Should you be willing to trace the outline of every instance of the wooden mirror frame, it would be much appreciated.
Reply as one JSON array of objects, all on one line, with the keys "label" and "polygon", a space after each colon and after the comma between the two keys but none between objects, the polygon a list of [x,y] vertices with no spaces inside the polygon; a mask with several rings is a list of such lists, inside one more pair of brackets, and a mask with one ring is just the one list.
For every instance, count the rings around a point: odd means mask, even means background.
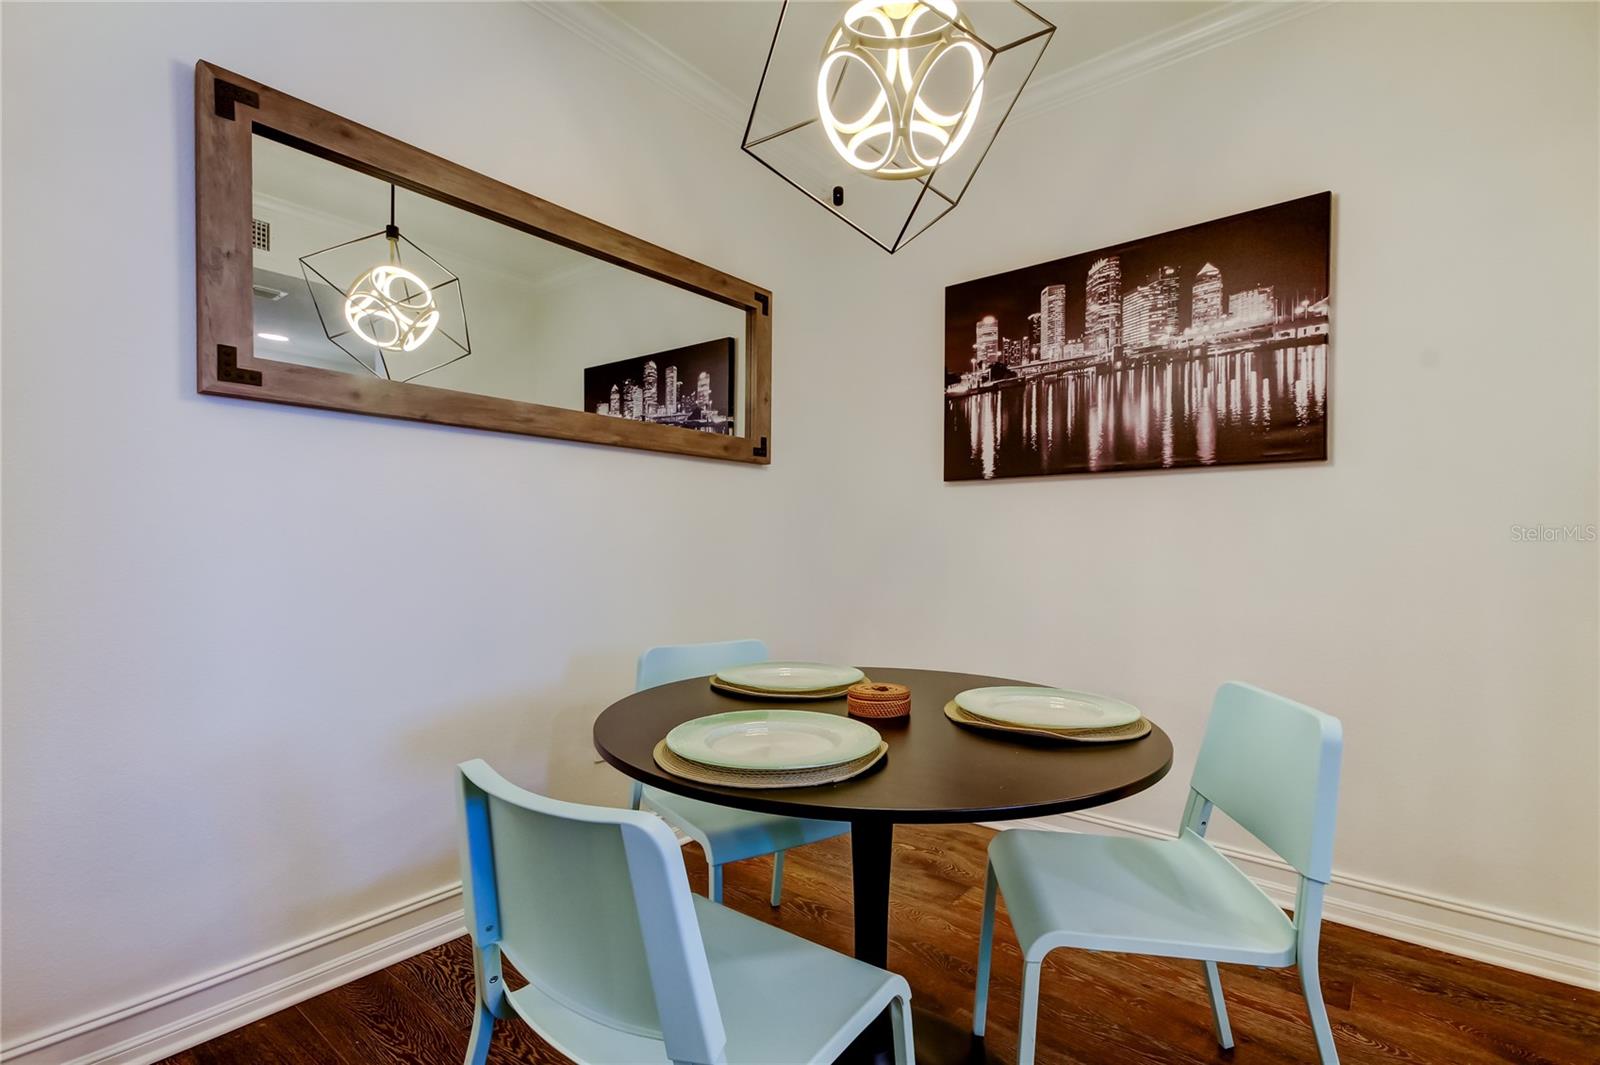
[{"label": "wooden mirror frame", "polygon": [[[771,292],[637,238],[202,60],[196,66],[197,388],[201,393],[757,464],[770,463],[770,403]],[[712,434],[523,401],[488,396],[255,358],[252,282],[252,135],[256,133],[505,225],[745,311],[745,407],[743,436]]]}]

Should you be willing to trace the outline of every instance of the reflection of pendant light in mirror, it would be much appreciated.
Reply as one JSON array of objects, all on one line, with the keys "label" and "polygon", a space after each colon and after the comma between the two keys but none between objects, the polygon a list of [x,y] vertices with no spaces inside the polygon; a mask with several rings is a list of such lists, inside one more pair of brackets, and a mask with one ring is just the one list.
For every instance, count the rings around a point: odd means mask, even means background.
[{"label": "reflection of pendant light in mirror", "polygon": [[[396,220],[396,187],[391,183],[389,223],[381,230],[306,256],[300,259],[326,337],[372,374],[394,380],[410,380],[471,354],[459,278],[401,233]],[[341,289],[331,277],[349,278],[353,273],[356,279]]]},{"label": "reflection of pendant light in mirror", "polygon": [[[953,0],[861,0],[850,7],[830,34],[824,47],[816,85],[818,113],[831,146],[852,167],[872,177],[893,180],[922,177],[959,152],[979,115],[987,57]],[[873,99],[854,117],[840,117],[834,107],[847,67],[858,66],[874,84]],[[950,113],[936,108],[927,97],[941,82],[956,109]]]},{"label": "reflection of pendant light in mirror", "polygon": [[402,265],[399,245],[400,235],[395,220],[395,187],[391,184],[390,221],[384,232],[389,251],[388,261],[373,266],[360,275],[345,292],[344,316],[349,325],[363,340],[383,350],[411,352],[427,341],[439,323],[439,312],[430,289],[417,275]]}]

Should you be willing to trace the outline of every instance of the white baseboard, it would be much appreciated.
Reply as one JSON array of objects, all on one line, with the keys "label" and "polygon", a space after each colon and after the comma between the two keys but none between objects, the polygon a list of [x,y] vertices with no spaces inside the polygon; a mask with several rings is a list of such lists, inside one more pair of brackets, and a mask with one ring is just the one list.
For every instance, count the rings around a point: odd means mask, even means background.
[{"label": "white baseboard", "polygon": [[[4,1065],[147,1065],[464,934],[458,884],[450,884],[244,961],[106,1011],[8,1042],[0,1051]],[[1336,874],[1326,896],[1327,919],[1413,943],[1582,987],[1600,989],[1600,937],[1587,931],[1352,876]],[[991,825],[997,828],[1036,828],[1054,831],[1095,830],[1153,838],[1170,838],[1171,832],[1091,812]],[[1287,906],[1293,902],[1294,876],[1288,865],[1271,856],[1221,843],[1218,848],[1243,868],[1273,899]]]},{"label": "white baseboard", "polygon": [[459,884],[450,884],[200,977],[108,1010],[13,1040],[0,1049],[0,1061],[8,1065],[147,1065],[464,934]]},{"label": "white baseboard", "polygon": [[[1588,930],[1535,919],[1503,910],[1434,895],[1362,877],[1336,873],[1325,895],[1325,919],[1426,947],[1585,988],[1600,990],[1600,936]],[[1054,831],[1096,831],[1150,838],[1172,838],[1173,833],[1123,819],[1083,812],[988,825],[996,829],[1033,828]],[[1220,842],[1216,847],[1238,865],[1275,901],[1292,908],[1297,881],[1293,869],[1276,857]]]},{"label": "white baseboard", "polygon": [[[303,939],[121,1005],[12,1040],[0,1047],[2,1065],[148,1065],[465,934],[458,884],[449,884]],[[679,832],[680,845],[691,841]]]}]

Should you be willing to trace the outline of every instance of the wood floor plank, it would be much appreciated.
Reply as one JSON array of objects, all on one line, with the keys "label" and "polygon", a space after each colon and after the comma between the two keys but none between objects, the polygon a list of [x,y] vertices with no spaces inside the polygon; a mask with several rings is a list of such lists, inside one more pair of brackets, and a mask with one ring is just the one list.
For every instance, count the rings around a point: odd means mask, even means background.
[{"label": "wood floor plank", "polygon": [[[1323,988],[1344,1065],[1600,1065],[1600,995],[1333,924],[1325,924],[1322,951]],[[1316,1053],[1296,971],[1221,967],[1237,1047],[1226,1055],[1216,1045],[1198,963],[1063,950],[1047,959],[1041,991],[1038,1062],[1050,1065],[1316,1065]],[[162,1065],[413,1065],[457,1062],[464,1052],[474,1007],[471,948],[463,937],[173,1058]],[[897,828],[895,839],[889,965],[910,981],[916,1005],[958,1024],[970,1024],[986,848],[992,832],[974,825]],[[723,898],[731,908],[843,952],[852,949],[849,841],[836,838],[789,852],[782,908],[769,907],[770,858],[726,866]],[[1021,956],[1002,905],[997,925],[988,1045],[1001,1060],[1015,1056]],[[497,1023],[490,1063],[559,1065],[565,1060],[519,1021]],[[687,846],[683,854],[692,886],[703,892],[706,866],[697,846]],[[521,978],[508,968],[507,987],[521,987]]]},{"label": "wood floor plank", "polygon": [[161,1065],[234,1065],[247,1062],[253,1065],[358,1065],[358,1059],[346,1059],[335,1050],[295,1006],[209,1041]]},{"label": "wood floor plank", "polygon": [[[469,941],[463,937],[400,963],[388,970],[406,987],[429,1004],[452,1030],[470,1033],[475,1007],[472,953]],[[502,1065],[513,1062],[559,1065],[567,1060],[519,1020],[497,1021],[491,1041],[490,1065]],[[510,963],[503,964],[507,989],[514,991],[526,983]]]},{"label": "wood floor plank", "polygon": [[384,970],[302,1003],[299,1008],[344,1061],[366,1065],[431,1065],[464,1059],[470,1026],[450,1026],[431,1007],[407,989],[392,972]]}]

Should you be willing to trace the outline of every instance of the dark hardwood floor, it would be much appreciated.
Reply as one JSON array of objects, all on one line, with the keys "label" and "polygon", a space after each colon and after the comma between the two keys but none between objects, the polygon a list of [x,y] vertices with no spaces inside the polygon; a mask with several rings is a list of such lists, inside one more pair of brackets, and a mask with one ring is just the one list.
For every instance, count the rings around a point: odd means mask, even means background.
[{"label": "dark hardwood floor", "polygon": [[[1600,995],[1329,923],[1323,932],[1323,983],[1341,1058],[1348,1065],[1375,1063],[1578,1065],[1600,1063]],[[1193,1063],[1315,1063],[1316,1057],[1294,970],[1222,969],[1237,1047],[1228,1055],[1214,1043],[1204,989],[1196,963],[1058,951],[1046,963],[1041,1002],[1038,1061],[1090,1065]],[[471,953],[464,937],[169,1059],[165,1065],[325,1065],[441,1065],[462,1060],[472,1017]],[[973,825],[897,829],[889,965],[910,980],[916,1005],[964,1025],[969,1022],[988,830]],[[844,952],[851,947],[848,844],[838,839],[790,852],[782,909],[767,907],[769,860],[741,862],[726,869],[725,902],[742,911]],[[1014,1060],[1021,955],[1004,918],[998,927],[988,1046],[1002,1060]],[[490,1063],[557,1063],[565,1060],[518,1021],[497,1023]],[[685,848],[692,885],[704,885],[704,865],[696,846]]]}]

